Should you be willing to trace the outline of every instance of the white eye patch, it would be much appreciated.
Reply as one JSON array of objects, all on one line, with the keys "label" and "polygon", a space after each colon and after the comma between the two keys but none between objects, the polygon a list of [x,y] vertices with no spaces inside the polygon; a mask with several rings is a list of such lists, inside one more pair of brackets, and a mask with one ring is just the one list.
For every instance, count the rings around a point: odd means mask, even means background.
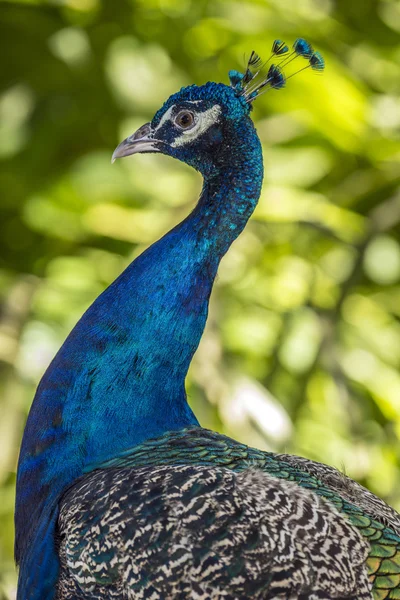
[{"label": "white eye patch", "polygon": [[[177,104],[175,104],[168,108],[168,109],[164,114],[160,120],[160,121],[155,130],[156,131],[157,131],[162,128],[166,121],[171,120],[169,121],[173,121],[172,115],[175,109],[176,105]],[[188,104],[197,104],[202,102],[202,100],[197,100],[193,101],[187,101]]]},{"label": "white eye patch", "polygon": [[172,147],[179,147],[189,143],[199,137],[213,125],[217,122],[221,113],[221,108],[219,105],[215,105],[202,113],[195,113],[196,122],[192,128],[187,130],[183,130],[180,134],[171,144]]}]

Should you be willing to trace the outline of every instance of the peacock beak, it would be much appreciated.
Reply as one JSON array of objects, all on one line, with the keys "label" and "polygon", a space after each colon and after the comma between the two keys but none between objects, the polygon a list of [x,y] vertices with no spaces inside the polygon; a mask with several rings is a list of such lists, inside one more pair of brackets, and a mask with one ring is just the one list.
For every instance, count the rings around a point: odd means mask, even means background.
[{"label": "peacock beak", "polygon": [[114,163],[116,159],[137,153],[154,152],[160,152],[157,146],[157,140],[153,139],[152,135],[153,135],[150,123],[147,123],[142,126],[133,134],[120,143],[114,151],[112,157],[111,162]]}]

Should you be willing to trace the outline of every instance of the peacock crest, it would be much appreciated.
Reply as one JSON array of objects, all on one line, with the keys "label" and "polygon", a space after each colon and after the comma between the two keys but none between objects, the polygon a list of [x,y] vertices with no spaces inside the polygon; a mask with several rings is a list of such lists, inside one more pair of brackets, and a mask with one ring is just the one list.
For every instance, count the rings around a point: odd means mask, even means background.
[{"label": "peacock crest", "polygon": [[[264,63],[256,52],[252,51],[248,60],[246,69],[244,73],[234,70],[229,71],[229,77],[232,88],[236,91],[238,96],[244,98],[248,104],[252,104],[254,100],[266,92],[272,89],[280,89],[285,87],[287,80],[310,67],[313,71],[321,73],[325,67],[325,62],[323,57],[319,52],[314,50],[311,44],[306,40],[302,38],[298,38],[293,44],[291,52],[286,43],[279,39],[274,40],[269,58]],[[304,58],[308,63],[287,77],[283,70],[297,58]],[[277,64],[271,62],[274,57],[279,58]]]}]

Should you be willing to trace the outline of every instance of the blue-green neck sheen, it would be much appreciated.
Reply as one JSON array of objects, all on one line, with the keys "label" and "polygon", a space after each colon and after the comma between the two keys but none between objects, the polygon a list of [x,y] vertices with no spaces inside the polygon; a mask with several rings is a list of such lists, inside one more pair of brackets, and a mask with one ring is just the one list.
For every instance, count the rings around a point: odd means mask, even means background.
[{"label": "blue-green neck sheen", "polygon": [[16,522],[17,530],[16,552],[21,564],[18,598],[51,598],[57,576],[58,564],[54,547],[54,532],[57,504],[61,494],[77,477],[145,440],[198,423],[187,403],[184,382],[188,368],[201,338],[207,317],[209,297],[220,260],[244,227],[258,200],[263,176],[261,147],[250,118],[242,119],[235,137],[235,145],[221,149],[213,168],[206,173],[201,197],[194,211],[181,223],[138,257],[92,305],[74,328],[48,369],[40,384],[29,416],[21,450],[18,479]]}]

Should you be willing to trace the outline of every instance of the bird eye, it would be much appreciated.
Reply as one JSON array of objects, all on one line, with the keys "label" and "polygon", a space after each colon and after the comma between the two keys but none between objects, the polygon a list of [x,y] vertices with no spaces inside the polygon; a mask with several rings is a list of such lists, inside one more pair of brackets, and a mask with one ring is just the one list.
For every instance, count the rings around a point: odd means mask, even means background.
[{"label": "bird eye", "polygon": [[181,129],[186,130],[192,128],[195,123],[195,118],[193,113],[189,111],[185,110],[181,110],[177,115],[174,120],[176,125]]}]

